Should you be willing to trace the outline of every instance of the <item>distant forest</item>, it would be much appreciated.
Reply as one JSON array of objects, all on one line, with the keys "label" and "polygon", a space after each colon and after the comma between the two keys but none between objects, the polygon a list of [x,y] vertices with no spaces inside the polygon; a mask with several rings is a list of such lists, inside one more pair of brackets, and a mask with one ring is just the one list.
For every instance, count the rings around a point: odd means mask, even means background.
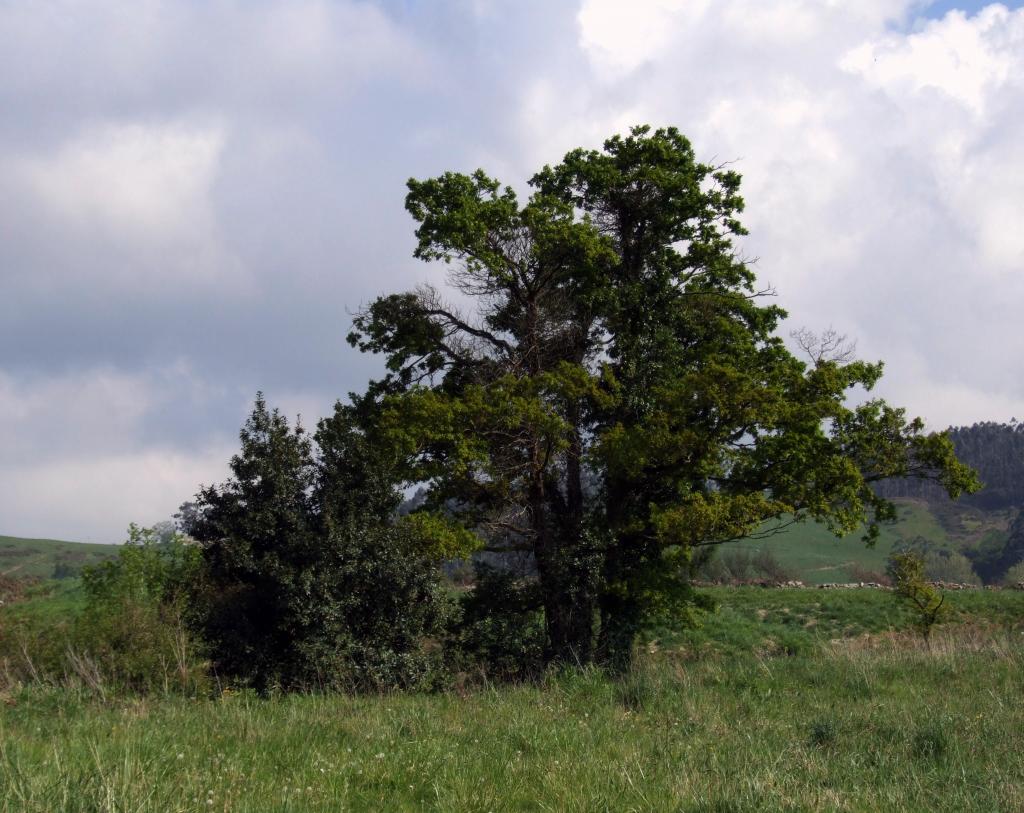
[{"label": "distant forest", "polygon": [[[1024,574],[1024,497],[1024,424],[1013,419],[1008,423],[984,422],[967,427],[950,428],[949,434],[959,459],[977,470],[984,487],[974,494],[963,493],[955,505],[985,512],[1012,512],[1006,532],[987,536],[978,543],[963,549],[977,575],[988,585],[1008,579],[1014,581]],[[889,479],[876,485],[877,494],[890,499],[908,498],[925,500],[934,507],[951,506],[950,498],[942,489],[928,481],[909,479]]]},{"label": "distant forest", "polygon": [[[984,487],[975,494],[962,494],[958,503],[986,511],[1018,509],[1024,506],[1024,424],[1013,419],[1008,423],[984,422],[962,427],[950,428],[949,433],[959,459],[977,470]],[[923,499],[932,502],[949,502],[949,497],[941,487],[930,481],[910,479],[890,479],[877,484],[876,490],[882,496],[890,499],[907,498]]]}]

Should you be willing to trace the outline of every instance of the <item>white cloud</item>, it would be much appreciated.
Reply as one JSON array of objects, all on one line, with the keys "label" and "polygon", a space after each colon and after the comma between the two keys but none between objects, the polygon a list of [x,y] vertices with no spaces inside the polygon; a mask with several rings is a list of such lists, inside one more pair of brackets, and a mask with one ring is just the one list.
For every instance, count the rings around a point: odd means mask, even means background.
[{"label": "white cloud", "polygon": [[4,533],[8,535],[45,536],[81,541],[109,543],[123,541],[129,522],[150,525],[170,518],[182,502],[195,492],[200,483],[208,484],[225,479],[230,448],[221,446],[198,453],[188,454],[172,448],[150,448],[130,453],[98,455],[91,459],[58,460],[13,467],[0,463],[0,515],[5,518]]},{"label": "white cloud", "polygon": [[225,141],[222,127],[190,128],[178,125],[105,124],[88,130],[58,148],[53,154],[26,158],[22,170],[30,189],[72,228],[100,229],[115,238],[136,233],[162,242],[206,227],[212,216],[209,193],[216,176],[217,163]]},{"label": "white cloud", "polygon": [[[725,0],[706,12],[702,5],[633,4],[626,37],[617,38],[621,6],[601,0],[586,0],[580,15],[580,43],[594,69],[584,97],[559,84],[545,91],[553,99],[574,98],[568,110],[580,139],[611,123],[626,104],[655,124],[678,124],[706,160],[734,160],[744,179],[749,236],[744,251],[759,258],[758,275],[778,288],[780,304],[792,311],[791,323],[819,328],[831,324],[858,337],[865,355],[888,359],[884,393],[937,426],[1024,413],[1024,381],[1009,372],[1024,346],[1011,303],[1024,302],[1024,230],[1019,227],[1024,168],[1024,11],[993,5],[970,17],[955,11],[936,21],[913,21],[910,16],[919,4]],[[642,58],[644,36],[654,30],[649,58]],[[564,119],[557,124],[560,134],[572,128]]]},{"label": "white cloud", "polygon": [[856,337],[864,356],[888,360],[883,393],[933,424],[1024,416],[1024,381],[1013,366],[1024,353],[1019,313],[1024,296],[1024,230],[1019,227],[1024,164],[1024,11],[995,7],[932,21],[913,19],[923,0],[674,0],[499,3],[481,0],[444,4],[334,0],[162,0],[75,2],[0,2],[0,407],[9,420],[0,430],[0,532],[116,539],[128,520],[160,520],[202,480],[218,480],[256,389],[310,425],[340,394],[362,388],[376,363],[345,349],[349,308],[438,271],[411,262],[412,225],[402,210],[403,179],[480,166],[518,188],[542,164],[640,122],[681,127],[704,160],[734,161],[743,175],[750,235],[744,246],[797,325],[833,326]]},{"label": "white cloud", "polygon": [[616,0],[589,0],[583,4],[578,16],[582,46],[609,76],[630,71],[661,56],[672,43],[673,28],[680,25],[693,24],[710,8],[710,0],[698,0],[692,3],[685,0],[644,0],[638,3],[623,3]]},{"label": "white cloud", "polygon": [[911,94],[934,89],[942,92],[980,116],[984,113],[989,96],[1020,65],[1019,51],[1024,40],[1024,16],[1012,13],[1004,6],[996,4],[987,7],[971,18],[958,11],[952,11],[940,20],[930,22],[921,31],[908,35],[888,35],[866,42],[849,52],[840,63],[844,69],[860,74],[871,84],[891,94]]}]

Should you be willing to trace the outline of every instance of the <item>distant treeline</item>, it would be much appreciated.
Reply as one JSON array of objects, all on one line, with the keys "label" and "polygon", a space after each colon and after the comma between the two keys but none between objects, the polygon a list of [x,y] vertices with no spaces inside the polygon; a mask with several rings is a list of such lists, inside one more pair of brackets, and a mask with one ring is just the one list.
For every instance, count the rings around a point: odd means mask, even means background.
[{"label": "distant treeline", "polygon": [[[1024,424],[1013,419],[1009,423],[983,422],[967,426],[950,428],[949,434],[959,459],[977,470],[984,486],[978,493],[961,495],[959,503],[985,510],[1000,510],[1024,506]],[[879,495],[889,499],[908,498],[924,499],[933,502],[948,501],[949,497],[943,489],[932,481],[913,479],[892,479],[883,481],[876,486]]]}]

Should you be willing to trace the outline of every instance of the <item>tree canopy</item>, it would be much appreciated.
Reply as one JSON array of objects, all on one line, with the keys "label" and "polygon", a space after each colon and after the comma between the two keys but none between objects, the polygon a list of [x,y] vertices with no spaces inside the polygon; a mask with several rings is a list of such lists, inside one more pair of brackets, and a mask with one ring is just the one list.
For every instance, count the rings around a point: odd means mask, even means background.
[{"label": "tree canopy", "polygon": [[432,286],[379,298],[357,315],[349,341],[362,350],[384,354],[388,373],[371,386],[361,408],[375,410],[373,444],[397,464],[405,482],[428,484],[428,502],[420,512],[452,533],[455,525],[491,548],[528,550],[536,560],[549,660],[581,662],[626,657],[642,618],[683,608],[688,601],[687,564],[694,549],[764,532],[766,525],[814,519],[842,535],[866,524],[869,541],[894,508],[871,487],[884,478],[911,476],[936,481],[952,496],[977,487],[973,472],[958,461],[945,434],[925,433],[923,422],[877,398],[851,406],[846,397],[853,388],[873,389],[883,365],[816,354],[806,361],[796,357],[775,333],[785,311],[767,301],[737,246],[743,202],[736,171],[699,162],[688,140],[674,128],[654,130],[644,126],[606,141],[602,150],[577,149],[533,176],[527,201],[482,171],[409,181],[406,207],[417,224],[417,258],[446,265],[448,292]]}]

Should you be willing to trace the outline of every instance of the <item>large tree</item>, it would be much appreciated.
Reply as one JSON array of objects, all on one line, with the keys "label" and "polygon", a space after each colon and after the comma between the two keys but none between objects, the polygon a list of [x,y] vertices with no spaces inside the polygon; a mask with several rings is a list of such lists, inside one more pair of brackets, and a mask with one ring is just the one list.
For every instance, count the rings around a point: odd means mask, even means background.
[{"label": "large tree", "polygon": [[381,407],[377,438],[406,456],[408,481],[429,483],[432,507],[453,513],[488,544],[525,548],[535,556],[547,631],[549,659],[579,661],[626,656],[642,617],[686,600],[686,563],[693,549],[765,532],[767,526],[813,518],[844,534],[866,523],[870,539],[894,511],[870,489],[871,482],[891,476],[918,476],[938,480],[953,496],[976,485],[972,471],[959,464],[945,435],[924,433],[922,424],[878,399],[848,407],[846,393],[857,386],[870,390],[881,374],[882,365],[834,358],[820,351],[802,362],[774,334],[784,311],[763,301],[752,272],[735,247],[743,206],[737,173],[698,162],[689,143],[677,130],[640,128],[608,140],[601,151],[574,150],[557,166],[543,168],[530,182],[534,191],[525,203],[481,171],[410,182],[406,206],[418,224],[416,257],[447,264],[451,303],[432,285],[378,299],[357,316],[350,341],[362,349],[385,354],[389,373],[369,390]]}]

